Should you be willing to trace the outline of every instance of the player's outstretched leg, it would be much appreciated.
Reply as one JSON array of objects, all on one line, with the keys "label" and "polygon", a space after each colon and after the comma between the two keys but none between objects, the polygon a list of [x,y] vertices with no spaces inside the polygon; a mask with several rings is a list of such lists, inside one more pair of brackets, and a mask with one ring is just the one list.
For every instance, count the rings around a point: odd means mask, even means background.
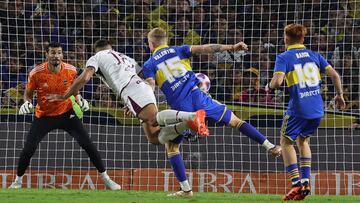
[{"label": "player's outstretched leg", "polygon": [[[205,121],[205,114],[200,111],[194,112],[187,112],[171,110],[165,110],[158,113],[157,107],[153,103],[146,106],[138,113],[137,117],[143,121],[142,125],[146,135],[149,142],[153,144],[164,144],[169,141],[174,139],[185,130],[190,128],[189,123],[193,123],[194,126],[196,126],[196,132],[202,132],[202,134],[208,134],[208,130]],[[166,126],[160,129],[159,125],[168,125]],[[173,122],[177,123],[169,125],[169,124]]]},{"label": "player's outstretched leg", "polygon": [[196,113],[194,112],[187,112],[174,110],[170,109],[166,109],[161,111],[156,114],[156,120],[159,125],[164,126],[172,124],[174,124],[185,121],[194,120],[196,115]]},{"label": "player's outstretched leg", "polygon": [[170,142],[165,144],[169,159],[171,165],[175,175],[180,184],[181,190],[174,193],[167,195],[170,196],[185,196],[189,197],[193,196],[193,191],[192,193],[191,187],[187,179],[185,165],[179,149],[180,148],[180,144]]},{"label": "player's outstretched leg", "polygon": [[166,126],[166,125],[179,123],[185,121],[187,121],[187,127],[202,136],[207,136],[209,135],[209,131],[207,127],[205,122],[206,112],[202,109],[199,110],[195,112],[190,112],[171,110],[164,110],[158,113],[157,112],[156,119],[158,124],[162,126]]},{"label": "player's outstretched leg", "polygon": [[276,146],[269,141],[265,136],[254,127],[248,123],[240,119],[233,113],[232,113],[229,125],[233,128],[237,129],[238,130],[245,135],[263,146],[272,156],[277,157],[281,155],[281,151],[282,151],[280,146]]}]

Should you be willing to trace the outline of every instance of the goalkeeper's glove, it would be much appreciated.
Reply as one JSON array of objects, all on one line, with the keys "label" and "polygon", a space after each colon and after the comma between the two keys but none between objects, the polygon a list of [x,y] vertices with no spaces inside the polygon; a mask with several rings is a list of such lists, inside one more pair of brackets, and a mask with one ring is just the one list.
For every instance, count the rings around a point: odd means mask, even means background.
[{"label": "goalkeeper's glove", "polygon": [[18,113],[21,115],[31,113],[32,108],[33,110],[33,105],[30,103],[32,102],[26,101],[25,100],[24,104],[22,104]]},{"label": "goalkeeper's glove", "polygon": [[89,110],[89,105],[88,101],[83,98],[82,97],[79,93],[76,97],[77,98],[77,102],[79,105],[82,111],[84,112]]}]

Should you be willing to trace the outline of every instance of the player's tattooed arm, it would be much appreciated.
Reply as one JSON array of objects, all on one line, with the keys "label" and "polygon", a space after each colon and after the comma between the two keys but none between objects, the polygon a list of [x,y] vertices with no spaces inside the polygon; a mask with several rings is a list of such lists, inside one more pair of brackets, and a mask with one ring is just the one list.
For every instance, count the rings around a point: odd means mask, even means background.
[{"label": "player's tattooed arm", "polygon": [[199,45],[193,45],[191,50],[193,54],[203,54],[220,52],[225,51],[234,51],[247,50],[247,46],[245,43],[241,42],[234,45],[213,44]]},{"label": "player's tattooed arm", "polygon": [[212,50],[214,52],[220,52],[222,47],[222,45],[218,44],[212,44],[214,45],[209,45],[209,46]]}]

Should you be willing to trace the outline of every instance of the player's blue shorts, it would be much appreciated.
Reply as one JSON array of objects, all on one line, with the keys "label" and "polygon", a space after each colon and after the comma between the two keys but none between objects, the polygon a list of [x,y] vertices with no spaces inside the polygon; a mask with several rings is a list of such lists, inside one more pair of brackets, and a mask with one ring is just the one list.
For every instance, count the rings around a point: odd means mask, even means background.
[{"label": "player's blue shorts", "polygon": [[281,135],[284,136],[290,140],[294,142],[295,142],[298,136],[301,136],[305,138],[310,137],[316,130],[320,124],[322,118],[308,119],[288,115],[285,113],[281,129]]},{"label": "player's blue shorts", "polygon": [[171,104],[172,109],[181,111],[194,112],[201,109],[204,109],[206,113],[206,120],[211,124],[213,124],[228,125],[230,121],[231,117],[232,111],[228,109],[225,105],[213,99],[207,94],[203,92],[199,89],[196,89],[191,91],[189,95],[180,102]]},{"label": "player's blue shorts", "polygon": [[[223,104],[217,101],[212,99],[209,95],[203,92],[199,89],[195,89],[185,98],[180,102],[176,104],[171,104],[172,109],[181,111],[194,112],[201,109],[204,109],[206,113],[206,120],[211,124],[228,125],[230,121],[231,117],[232,111]],[[178,144],[183,140],[183,135],[180,135],[171,142]]]}]

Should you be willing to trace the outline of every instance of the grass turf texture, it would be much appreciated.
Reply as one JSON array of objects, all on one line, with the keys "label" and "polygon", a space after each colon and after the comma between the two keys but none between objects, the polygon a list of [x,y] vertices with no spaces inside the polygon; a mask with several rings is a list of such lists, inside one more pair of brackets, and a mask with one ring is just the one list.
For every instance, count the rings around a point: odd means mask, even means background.
[{"label": "grass turf texture", "polygon": [[[183,203],[217,203],[240,202],[249,203],[253,202],[260,203],[264,202],[268,203],[281,202],[281,195],[262,195],[258,194],[228,193],[195,193],[195,196],[191,198],[179,197],[165,197],[169,193],[161,192],[127,191],[110,191],[76,190],[48,189],[22,189],[18,190],[14,189],[2,189],[0,192],[0,203],[96,203],[143,203]],[[316,203],[327,202],[345,203],[352,202],[360,202],[360,196],[332,196],[314,195],[301,202],[312,202]]]}]

